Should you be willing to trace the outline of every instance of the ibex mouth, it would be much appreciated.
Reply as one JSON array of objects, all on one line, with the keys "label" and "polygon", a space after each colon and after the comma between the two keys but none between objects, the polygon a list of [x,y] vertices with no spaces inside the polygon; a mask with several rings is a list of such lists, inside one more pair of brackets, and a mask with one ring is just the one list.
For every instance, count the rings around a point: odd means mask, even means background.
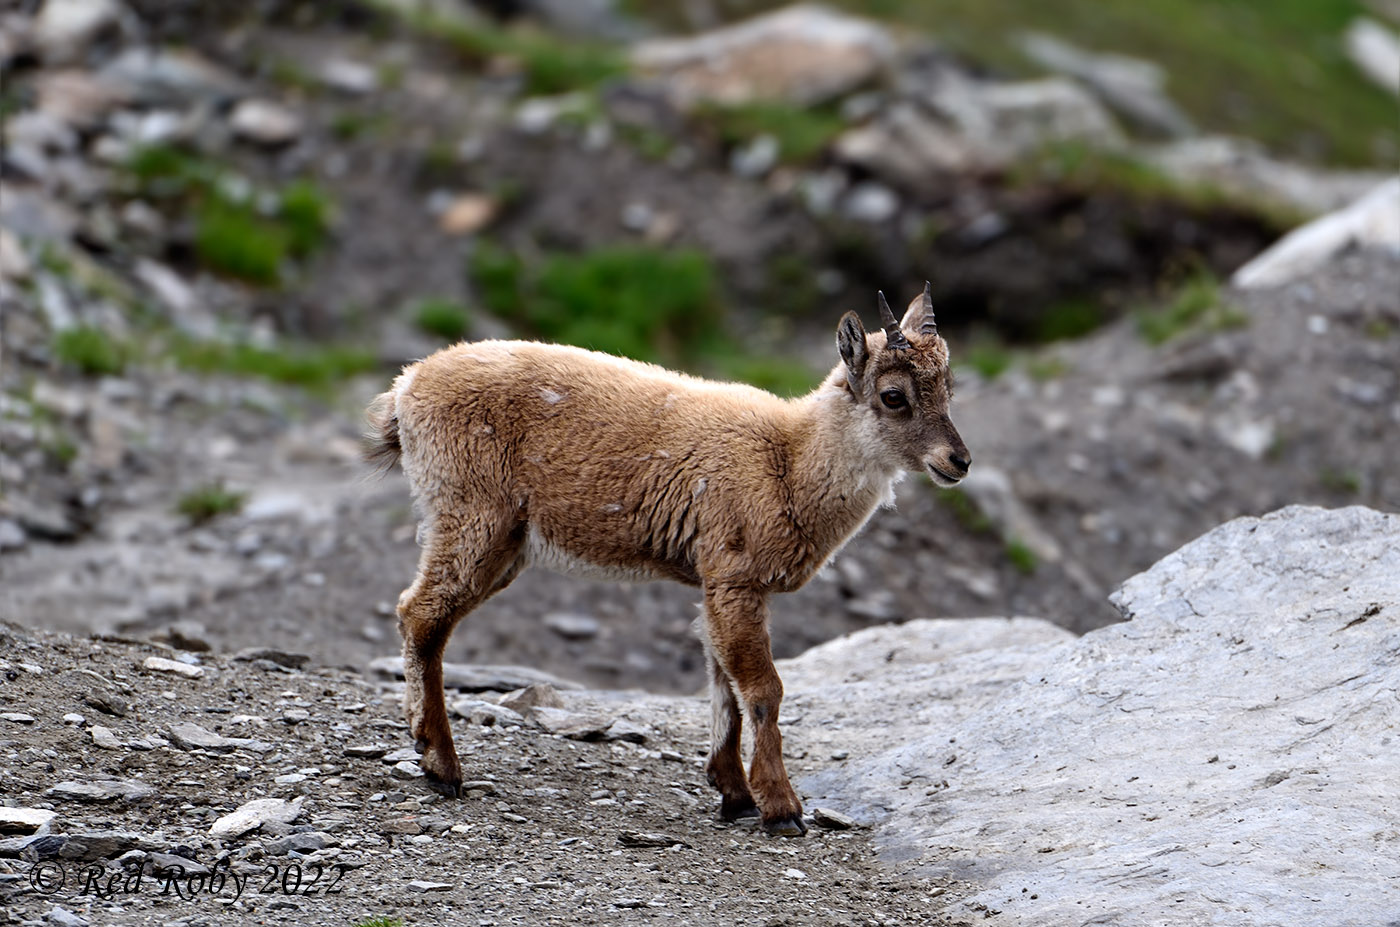
[{"label": "ibex mouth", "polygon": [[948,473],[929,463],[926,468],[929,473],[932,480],[936,485],[942,488],[948,488],[956,485],[961,481],[962,476]]}]

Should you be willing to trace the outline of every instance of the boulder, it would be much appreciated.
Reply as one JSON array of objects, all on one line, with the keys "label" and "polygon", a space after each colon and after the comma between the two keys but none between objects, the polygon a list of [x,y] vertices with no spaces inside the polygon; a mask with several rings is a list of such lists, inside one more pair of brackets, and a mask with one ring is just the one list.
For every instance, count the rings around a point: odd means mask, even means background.
[{"label": "boulder", "polygon": [[1342,208],[1389,178],[1390,173],[1367,170],[1330,170],[1281,161],[1270,156],[1256,143],[1240,139],[1220,137],[1203,137],[1142,149],[1141,154],[1146,160],[1174,179],[1183,183],[1208,185],[1239,196],[1252,198],[1311,217]]},{"label": "boulder", "polygon": [[1175,137],[1190,135],[1195,130],[1189,118],[1164,92],[1165,72],[1154,63],[1122,55],[1090,52],[1048,35],[1032,33],[1020,37],[1021,48],[1030,59],[1048,69],[1080,81],[1119,115],[1141,129],[1154,134]]},{"label": "boulder", "polygon": [[656,80],[675,104],[686,106],[699,102],[741,104],[760,99],[782,100],[798,105],[814,105],[840,96],[875,78],[894,59],[897,48],[886,27],[872,21],[849,16],[816,4],[799,4],[692,37],[643,40],[632,47],[631,58],[635,70]]},{"label": "boulder", "polygon": [[117,0],[46,0],[35,21],[32,37],[42,58],[49,63],[70,62],[82,57],[93,41],[118,24],[123,11]]},{"label": "boulder", "polygon": [[975,80],[952,68],[940,68],[906,88],[906,98],[889,106],[871,123],[850,130],[838,138],[833,149],[840,159],[859,165],[899,185],[916,189],[928,183],[930,173],[997,170],[1054,142],[1078,141],[1097,147],[1118,147],[1124,142],[1121,132],[1108,112],[1083,88],[1065,77],[1010,83]]},{"label": "boulder", "polygon": [[1302,278],[1319,269],[1346,249],[1358,247],[1383,249],[1400,258],[1400,179],[1393,179],[1380,185],[1351,205],[1312,221],[1294,230],[1236,271],[1231,280],[1236,287],[1245,289],[1276,286]]},{"label": "boulder", "polygon": [[809,800],[876,824],[881,855],[907,874],[959,880],[968,891],[939,913],[996,925],[1216,923],[1301,927],[1390,923],[1400,874],[1400,783],[1393,774],[1396,683],[1400,670],[1400,516],[1357,507],[1334,510],[1293,506],[1260,518],[1238,518],[1205,534],[1124,584],[1112,599],[1128,620],[1072,640],[1031,623],[920,623],[873,630],[819,647],[782,668],[801,747],[836,730],[869,752],[800,782]]}]

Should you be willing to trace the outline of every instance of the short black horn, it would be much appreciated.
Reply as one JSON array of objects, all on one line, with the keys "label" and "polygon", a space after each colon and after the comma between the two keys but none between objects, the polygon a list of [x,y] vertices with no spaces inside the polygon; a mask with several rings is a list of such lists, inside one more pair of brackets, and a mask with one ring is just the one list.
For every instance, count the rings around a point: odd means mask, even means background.
[{"label": "short black horn", "polygon": [[937,336],[937,331],[931,292],[931,285],[927,280],[923,293],[923,315],[920,327],[920,334],[924,336]]},{"label": "short black horn", "polygon": [[877,291],[879,308],[882,325],[887,337],[887,347],[891,349],[904,349],[910,346],[897,321],[882,291]]}]

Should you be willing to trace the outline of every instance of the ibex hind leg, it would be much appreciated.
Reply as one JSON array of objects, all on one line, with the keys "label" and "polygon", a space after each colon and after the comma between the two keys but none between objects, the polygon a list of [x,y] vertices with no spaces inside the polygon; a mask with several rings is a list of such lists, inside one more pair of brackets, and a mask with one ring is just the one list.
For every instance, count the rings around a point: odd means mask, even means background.
[{"label": "ibex hind leg", "polygon": [[452,737],[443,688],[442,661],[444,648],[457,623],[495,592],[503,588],[519,572],[524,532],[509,524],[488,527],[478,524],[435,525],[427,533],[416,580],[400,597],[397,611],[402,639],[406,687],[404,697],[405,716],[420,756],[420,765],[435,790],[454,797],[460,793],[462,773]]}]

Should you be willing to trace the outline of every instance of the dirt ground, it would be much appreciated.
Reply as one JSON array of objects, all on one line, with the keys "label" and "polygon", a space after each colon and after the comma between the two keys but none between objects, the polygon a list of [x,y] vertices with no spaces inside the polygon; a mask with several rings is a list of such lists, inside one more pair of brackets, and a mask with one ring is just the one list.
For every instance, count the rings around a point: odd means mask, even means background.
[{"label": "dirt ground", "polygon": [[[418,778],[404,780],[380,754],[408,747],[392,685],[317,664],[290,670],[275,652],[245,663],[145,644],[2,628],[0,632],[0,754],[8,774],[0,788],[6,806],[52,809],[47,838],[9,837],[0,847],[0,923],[123,925],[286,924],[341,927],[373,917],[402,918],[407,924],[633,924],[645,921],[694,925],[929,925],[933,900],[951,888],[935,880],[902,880],[878,865],[865,831],[813,828],[805,839],[769,838],[754,823],[722,824],[702,770],[708,711],[699,699],[624,698],[564,692],[568,708],[624,719],[643,701],[668,723],[645,727],[644,742],[584,742],[516,723],[484,726],[456,717],[453,728],[468,778],[467,798],[442,800]],[[249,801],[270,798],[302,803],[295,819],[222,840],[209,834],[215,821]],[[808,752],[797,727],[790,736],[787,761],[795,778],[834,761]],[[99,802],[64,797],[62,783],[90,783],[141,794]],[[150,657],[184,659],[197,679],[145,666]],[[191,723],[212,733],[202,749],[189,742]]]}]

